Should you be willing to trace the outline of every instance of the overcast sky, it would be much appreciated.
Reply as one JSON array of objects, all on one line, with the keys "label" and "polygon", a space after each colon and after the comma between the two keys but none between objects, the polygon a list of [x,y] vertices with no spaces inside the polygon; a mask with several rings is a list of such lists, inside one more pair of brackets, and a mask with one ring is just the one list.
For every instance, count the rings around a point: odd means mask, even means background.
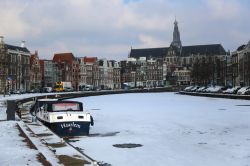
[{"label": "overcast sky", "polygon": [[250,0],[24,0],[0,0],[0,36],[4,36],[5,43],[19,46],[22,40],[26,40],[26,46],[32,53],[37,49],[40,58],[52,59],[54,53],[65,52],[72,52],[76,57],[90,56],[118,60],[122,60],[126,59],[131,48],[168,47],[172,40],[173,26],[175,15],[178,22],[182,43],[184,45],[216,44],[221,43],[225,49],[232,51],[242,44],[247,43],[250,39]]}]

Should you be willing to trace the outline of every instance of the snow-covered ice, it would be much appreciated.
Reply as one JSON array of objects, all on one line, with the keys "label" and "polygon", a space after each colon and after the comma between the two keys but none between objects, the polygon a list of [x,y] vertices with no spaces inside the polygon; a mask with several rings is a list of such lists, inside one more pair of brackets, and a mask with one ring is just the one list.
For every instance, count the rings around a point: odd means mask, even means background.
[{"label": "snow-covered ice", "polygon": [[[91,137],[84,137],[74,138],[72,144],[84,150],[85,153],[94,159],[106,163],[112,164],[112,166],[163,166],[167,165],[176,166],[190,165],[195,166],[209,166],[213,165],[220,166],[250,166],[250,101],[189,96],[170,93],[140,93],[138,94],[124,94],[99,96],[70,99],[84,102],[84,108],[92,114],[95,120],[95,125],[90,129]],[[0,97],[0,153],[0,165],[40,165],[36,158],[39,152],[34,149],[30,149],[19,135],[16,125],[19,121],[5,121],[6,117],[5,111],[6,111],[3,100],[29,97],[30,95],[14,95],[12,96]],[[144,145],[142,147],[132,148],[119,148],[112,146],[115,144],[123,144],[126,143],[132,143]],[[39,132],[39,129],[34,126],[33,129]],[[63,154],[66,151],[57,151]]]},{"label": "snow-covered ice", "polygon": [[[136,166],[140,165],[147,166],[161,166],[165,165],[178,166],[188,165],[197,166],[246,166],[250,164],[250,101],[244,100],[221,99],[213,98],[188,96],[171,93],[150,93],[146,94],[126,94],[99,96],[74,99],[83,102],[85,107],[93,116],[95,120],[95,126],[91,128],[92,137],[87,137],[75,138],[76,142],[71,143],[81,148],[94,159],[117,166]],[[142,147],[134,148],[117,148],[112,145],[117,144],[122,144],[129,143],[142,144]]]}]

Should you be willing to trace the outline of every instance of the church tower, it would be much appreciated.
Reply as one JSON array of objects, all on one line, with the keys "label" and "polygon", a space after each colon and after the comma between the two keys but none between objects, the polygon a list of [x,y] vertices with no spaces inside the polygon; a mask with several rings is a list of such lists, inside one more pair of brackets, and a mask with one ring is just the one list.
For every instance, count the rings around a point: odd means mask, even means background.
[{"label": "church tower", "polygon": [[174,24],[173,39],[172,43],[171,43],[170,47],[175,47],[175,48],[178,53],[176,54],[181,54],[182,46],[180,38],[180,33],[178,27],[178,23],[175,18]]}]

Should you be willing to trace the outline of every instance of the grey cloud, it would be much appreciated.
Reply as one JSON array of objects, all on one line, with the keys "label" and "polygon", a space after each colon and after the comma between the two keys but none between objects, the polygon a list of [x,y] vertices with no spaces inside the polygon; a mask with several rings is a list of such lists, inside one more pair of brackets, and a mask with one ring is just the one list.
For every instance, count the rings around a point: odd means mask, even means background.
[{"label": "grey cloud", "polygon": [[[131,0],[124,3],[124,0],[67,0],[63,1],[59,0],[45,0],[41,1],[37,0],[29,0],[25,1],[19,0],[1,0],[0,6],[4,6],[5,10],[0,11],[13,20],[14,22],[0,18],[3,23],[0,27],[0,30],[7,39],[10,36],[10,42],[17,43],[22,40],[26,40],[28,48],[32,51],[39,50],[39,54],[44,58],[50,58],[56,52],[70,51],[79,56],[91,56],[106,57],[112,59],[126,59],[131,46],[134,48],[145,47],[155,47],[168,46],[172,40],[173,22],[176,15],[181,33],[181,39],[184,45],[215,43],[220,43],[224,45],[226,49],[233,49],[249,40],[250,24],[247,20],[250,13],[248,3],[243,3],[240,1],[229,0],[229,1],[222,0],[218,2],[214,0],[211,1],[207,0],[198,1],[194,0],[187,1],[183,0],[172,1],[168,0]],[[221,11],[221,7],[217,5],[225,5],[225,11]]]}]

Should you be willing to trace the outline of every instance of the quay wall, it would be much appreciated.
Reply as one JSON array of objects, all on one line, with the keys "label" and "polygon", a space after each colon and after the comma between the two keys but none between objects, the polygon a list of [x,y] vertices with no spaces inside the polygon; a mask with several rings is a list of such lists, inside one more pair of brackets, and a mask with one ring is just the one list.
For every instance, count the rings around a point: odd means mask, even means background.
[{"label": "quay wall", "polygon": [[213,93],[205,93],[189,92],[182,91],[178,92],[178,94],[187,95],[195,96],[206,97],[220,98],[235,99],[239,99],[250,100],[250,95],[245,95],[229,94]]}]

